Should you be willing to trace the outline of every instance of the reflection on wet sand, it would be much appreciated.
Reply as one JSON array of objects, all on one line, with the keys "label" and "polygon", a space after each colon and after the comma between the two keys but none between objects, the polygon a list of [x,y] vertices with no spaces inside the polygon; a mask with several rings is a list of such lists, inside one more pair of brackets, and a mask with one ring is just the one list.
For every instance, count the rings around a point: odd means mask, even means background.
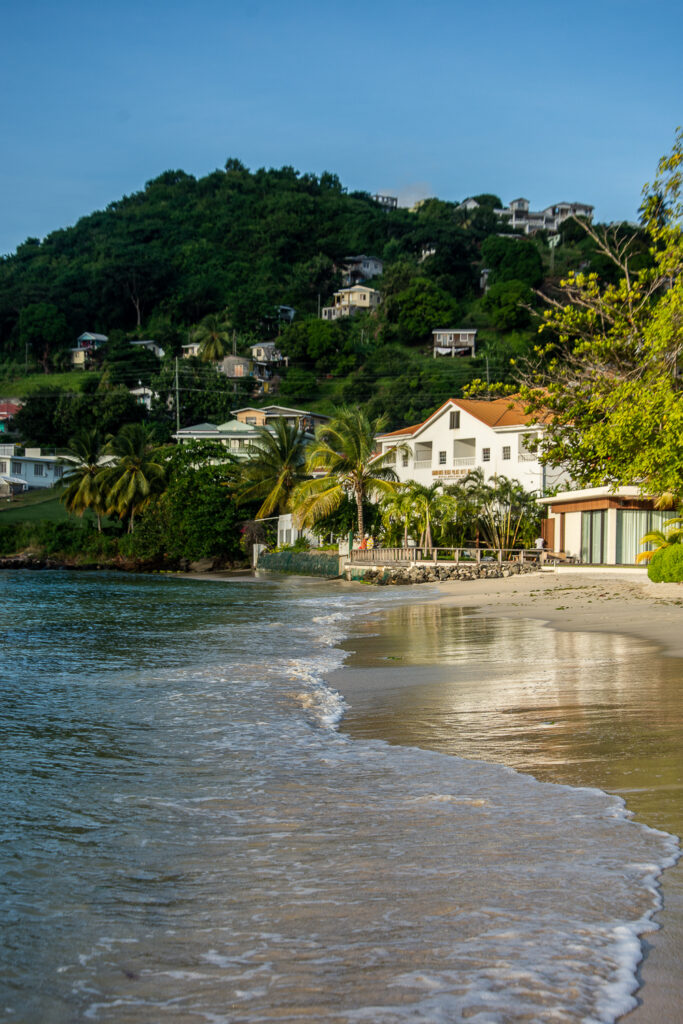
[{"label": "reflection on wet sand", "polygon": [[[366,622],[347,643],[353,653],[334,681],[351,704],[342,727],[356,737],[377,737],[396,744],[417,746],[464,757],[503,763],[547,781],[600,788],[621,795],[638,820],[680,835],[683,831],[683,715],[681,703],[683,668],[680,659],[663,657],[650,643],[616,635],[558,632],[535,620],[482,617],[461,608],[427,604],[397,607],[386,614],[381,623]],[[657,952],[644,971],[645,1005],[629,1016],[629,1024],[680,1019],[670,1015],[674,1006],[683,1004],[679,951],[683,946],[683,865],[666,872],[664,887],[666,910],[659,918],[665,929],[652,940]]]}]

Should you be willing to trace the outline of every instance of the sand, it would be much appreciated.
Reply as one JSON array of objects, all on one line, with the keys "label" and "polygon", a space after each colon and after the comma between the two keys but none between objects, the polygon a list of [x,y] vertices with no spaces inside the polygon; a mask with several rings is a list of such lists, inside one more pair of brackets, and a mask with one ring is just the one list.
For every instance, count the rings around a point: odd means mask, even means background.
[{"label": "sand", "polygon": [[[329,682],[345,696],[350,706],[342,727],[352,735],[370,737],[504,763],[548,781],[597,786],[622,796],[638,821],[681,835],[683,831],[683,661],[683,585],[650,583],[646,579],[546,572],[501,580],[459,581],[415,589],[415,602],[403,602],[355,628],[345,647],[351,652],[346,664]],[[683,1021],[683,863],[663,875],[664,908],[657,917],[661,930],[645,936],[639,1007],[623,1018],[630,1024],[673,1024]]]}]

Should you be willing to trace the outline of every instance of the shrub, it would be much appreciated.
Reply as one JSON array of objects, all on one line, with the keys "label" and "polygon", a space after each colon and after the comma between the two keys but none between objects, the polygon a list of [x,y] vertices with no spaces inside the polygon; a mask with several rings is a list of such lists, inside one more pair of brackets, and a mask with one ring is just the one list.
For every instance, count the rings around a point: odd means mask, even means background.
[{"label": "shrub", "polygon": [[672,544],[655,552],[649,562],[648,567],[648,575],[650,580],[654,582],[683,582],[683,544]]}]

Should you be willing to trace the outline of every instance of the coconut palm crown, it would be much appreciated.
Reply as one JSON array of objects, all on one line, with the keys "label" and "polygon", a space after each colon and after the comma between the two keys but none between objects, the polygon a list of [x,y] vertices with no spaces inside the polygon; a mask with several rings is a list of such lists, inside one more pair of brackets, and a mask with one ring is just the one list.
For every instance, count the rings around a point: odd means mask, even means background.
[{"label": "coconut palm crown", "polygon": [[291,500],[299,526],[310,525],[338,508],[345,494],[355,499],[357,509],[358,533],[362,538],[364,531],[363,498],[387,495],[397,490],[398,482],[395,472],[387,464],[395,458],[395,449],[381,455],[375,455],[375,436],[383,431],[387,421],[385,416],[372,422],[360,408],[341,407],[330,422],[318,428],[306,461],[306,471],[310,474],[320,474],[298,486]]},{"label": "coconut palm crown", "polygon": [[128,517],[128,531],[133,532],[136,514],[144,510],[153,496],[163,490],[166,476],[166,468],[151,440],[148,430],[141,424],[128,424],[114,437],[109,440],[106,449],[116,460],[113,464],[100,470],[97,478],[106,491],[107,511],[116,513],[122,519]]},{"label": "coconut palm crown", "polygon": [[244,468],[244,485],[240,492],[240,503],[259,498],[264,499],[256,515],[257,519],[265,518],[275,512],[284,512],[296,487],[306,479],[305,467],[307,434],[295,424],[289,424],[282,418],[277,418],[271,427],[258,427],[258,438],[247,447],[249,459]]},{"label": "coconut palm crown", "polygon": [[65,489],[60,499],[64,504],[68,511],[82,517],[87,510],[91,509],[97,517],[98,531],[101,532],[101,518],[105,511],[106,505],[101,480],[98,476],[102,468],[101,464],[104,450],[98,431],[93,429],[81,431],[71,439],[65,454],[65,462],[69,465],[62,479],[62,484]]},{"label": "coconut palm crown", "polygon": [[210,314],[204,318],[194,332],[194,338],[199,344],[199,354],[201,359],[207,362],[216,362],[221,360],[229,353],[231,324],[226,310],[222,315]]}]

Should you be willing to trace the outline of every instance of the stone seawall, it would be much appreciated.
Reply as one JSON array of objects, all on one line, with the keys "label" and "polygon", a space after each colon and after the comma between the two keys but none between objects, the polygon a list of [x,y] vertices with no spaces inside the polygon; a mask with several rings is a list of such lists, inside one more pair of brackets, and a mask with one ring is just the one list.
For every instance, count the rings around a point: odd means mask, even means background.
[{"label": "stone seawall", "polygon": [[407,566],[382,566],[346,565],[345,573],[346,579],[379,585],[407,585],[455,580],[468,580],[505,578],[515,575],[538,572],[538,566],[522,565],[517,562],[484,562],[480,563],[451,565],[445,564],[430,565],[418,564]]},{"label": "stone seawall", "polygon": [[286,550],[278,552],[262,552],[258,559],[257,568],[280,573],[331,578],[338,578],[340,574],[340,560],[338,554],[320,551],[306,551]]}]

